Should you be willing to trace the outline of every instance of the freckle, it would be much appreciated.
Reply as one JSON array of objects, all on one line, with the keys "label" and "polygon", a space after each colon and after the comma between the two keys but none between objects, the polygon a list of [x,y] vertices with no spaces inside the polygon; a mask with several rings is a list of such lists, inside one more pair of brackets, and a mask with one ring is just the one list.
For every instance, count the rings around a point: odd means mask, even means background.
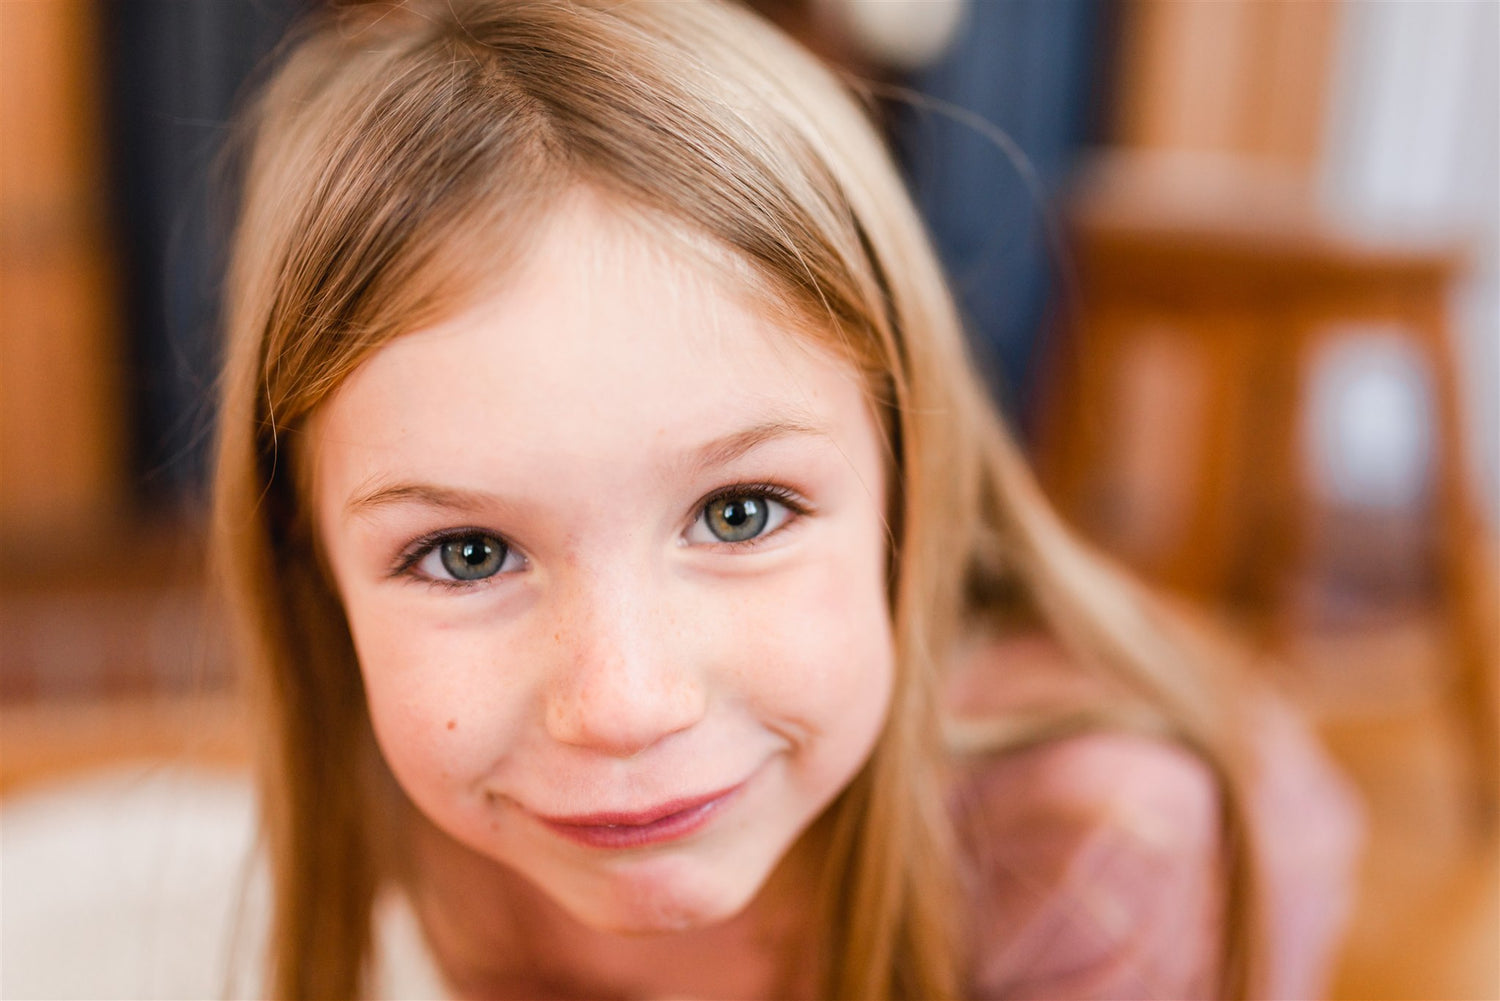
[{"label": "freckle", "polygon": [[456,729],[456,719],[451,719],[447,722],[446,727],[449,731]]},{"label": "freckle", "polygon": [[560,632],[554,632],[554,641],[560,643]]}]

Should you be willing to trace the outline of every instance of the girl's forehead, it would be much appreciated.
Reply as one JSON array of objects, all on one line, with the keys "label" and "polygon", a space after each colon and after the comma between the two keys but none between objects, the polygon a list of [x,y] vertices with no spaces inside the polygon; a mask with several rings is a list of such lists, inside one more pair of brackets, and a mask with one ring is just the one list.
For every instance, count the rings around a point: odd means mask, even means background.
[{"label": "girl's forehead", "polygon": [[[566,193],[528,235],[519,254],[467,291],[445,318],[395,338],[386,348],[393,354],[405,354],[426,340],[479,326],[498,353],[510,355],[532,372],[609,357],[623,372],[660,361],[665,353],[711,368],[723,364],[747,365],[751,353],[763,361],[806,352],[839,361],[828,327],[783,296],[770,279],[733,249],[672,219],[580,186]],[[756,342],[757,351],[746,352],[748,341]]]},{"label": "girl's forehead", "polygon": [[634,277],[649,272],[655,279],[651,294],[670,288],[702,308],[729,306],[764,316],[778,327],[815,337],[820,333],[818,322],[793,306],[768,277],[734,249],[675,218],[581,184],[568,190],[540,221],[527,245],[530,252],[520,261],[513,278],[523,280],[544,267],[564,262],[582,278],[631,271]]},{"label": "girl's forehead", "polygon": [[[779,422],[808,426],[868,420],[862,376],[807,332],[784,323],[785,312],[769,308],[746,265],[707,241],[681,231],[675,234],[590,196],[559,206],[513,269],[460,313],[424,329],[398,336],[367,358],[325,404],[339,437],[370,440],[479,438],[503,426],[506,450],[547,449],[574,443],[629,448],[632,435],[662,435],[687,443],[708,432]],[[399,412],[399,426],[386,418]]]}]

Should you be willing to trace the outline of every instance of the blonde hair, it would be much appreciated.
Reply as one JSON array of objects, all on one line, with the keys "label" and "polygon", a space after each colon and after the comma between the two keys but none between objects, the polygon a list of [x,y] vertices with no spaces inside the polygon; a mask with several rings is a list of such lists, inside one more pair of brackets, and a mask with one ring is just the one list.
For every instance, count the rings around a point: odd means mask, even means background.
[{"label": "blonde hair", "polygon": [[1227,992],[1244,993],[1252,944],[1242,768],[1211,666],[1148,596],[1077,543],[1050,512],[970,367],[956,312],[918,218],[858,101],[834,76],[769,27],[727,4],[533,0],[437,0],[352,7],[310,21],[247,117],[253,135],[228,290],[229,355],[221,416],[214,530],[264,737],[260,785],[275,891],[269,989],[284,998],[358,995],[369,958],[371,901],[399,851],[382,840],[393,792],[374,745],[351,641],[297,488],[298,433],[309,415],[369,353],[391,338],[449,314],[502,271],[553,198],[580,183],[731,249],[757,278],[767,303],[823,333],[866,373],[889,439],[894,475],[890,598],[899,669],[890,715],[872,758],[830,811],[833,840],[822,892],[826,998],[947,998],[963,992],[955,839],[939,773],[953,752],[937,704],[942,669],[961,633],[988,616],[1034,614],[1059,636],[1083,666],[1122,682],[1130,696],[1110,706],[971,726],[957,734],[973,750],[1010,746],[1098,726],[1142,728],[1190,747],[1219,775],[1230,842],[1231,910],[1224,965]]}]

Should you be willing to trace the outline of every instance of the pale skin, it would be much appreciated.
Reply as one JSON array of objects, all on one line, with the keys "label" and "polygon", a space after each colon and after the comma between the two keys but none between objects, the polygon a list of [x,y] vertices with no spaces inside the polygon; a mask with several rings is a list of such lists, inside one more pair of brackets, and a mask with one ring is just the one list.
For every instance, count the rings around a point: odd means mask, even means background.
[{"label": "pale skin", "polygon": [[457,316],[382,346],[324,404],[309,427],[315,521],[352,630],[378,742],[395,778],[420,813],[414,898],[439,964],[459,994],[752,997],[803,989],[813,871],[820,846],[808,829],[869,758],[889,708],[895,665],[887,597],[886,452],[858,373],[803,332],[783,329],[741,293],[714,255],[689,260],[684,242],[656,238],[598,197],[580,191],[553,214],[521,266]]}]

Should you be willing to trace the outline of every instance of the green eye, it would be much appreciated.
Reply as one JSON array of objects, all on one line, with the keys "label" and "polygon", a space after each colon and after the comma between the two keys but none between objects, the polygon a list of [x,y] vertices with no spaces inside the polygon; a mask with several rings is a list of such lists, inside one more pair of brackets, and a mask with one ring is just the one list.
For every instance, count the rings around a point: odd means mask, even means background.
[{"label": "green eye", "polygon": [[437,554],[443,570],[454,579],[463,581],[478,580],[492,576],[500,570],[506,559],[508,551],[506,544],[493,536],[472,535],[449,540],[440,544]]},{"label": "green eye", "polygon": [[704,507],[704,519],[711,534],[720,541],[733,543],[747,541],[760,535],[765,529],[770,519],[769,499],[753,496],[733,496],[715,499]]}]

